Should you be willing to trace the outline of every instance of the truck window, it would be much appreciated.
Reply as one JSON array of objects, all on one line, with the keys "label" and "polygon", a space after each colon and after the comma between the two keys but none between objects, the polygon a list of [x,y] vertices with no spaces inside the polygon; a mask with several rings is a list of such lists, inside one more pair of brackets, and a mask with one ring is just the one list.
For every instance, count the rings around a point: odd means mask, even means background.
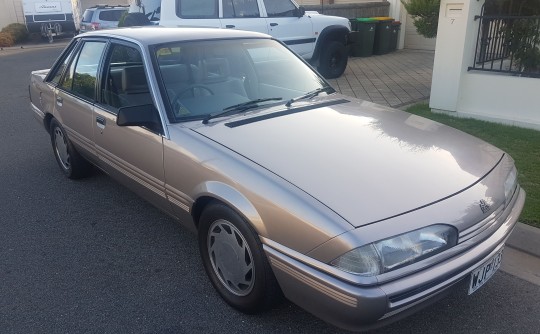
[{"label": "truck window", "polygon": [[201,19],[218,18],[218,0],[176,0],[177,7],[176,5],[177,16],[181,18],[192,19]]},{"label": "truck window", "polygon": [[249,18],[260,17],[258,5],[256,0],[223,0],[223,18]]},{"label": "truck window", "polygon": [[295,12],[296,6],[289,0],[264,0],[265,5],[268,17],[291,17],[295,16]]}]

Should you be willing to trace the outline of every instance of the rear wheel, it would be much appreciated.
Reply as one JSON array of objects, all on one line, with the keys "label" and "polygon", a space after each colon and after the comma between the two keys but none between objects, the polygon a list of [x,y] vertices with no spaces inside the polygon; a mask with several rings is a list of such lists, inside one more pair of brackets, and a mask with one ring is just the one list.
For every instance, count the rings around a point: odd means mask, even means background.
[{"label": "rear wheel", "polygon": [[75,179],[81,178],[87,176],[91,170],[90,164],[81,156],[78,153],[74,148],[61,125],[56,119],[52,119],[50,126],[50,135],[54,154],[58,164],[62,171],[68,178]]},{"label": "rear wheel", "polygon": [[205,269],[214,287],[226,302],[235,308],[246,313],[255,313],[271,307],[281,298],[281,292],[263,250],[258,236],[249,224],[233,210],[221,203],[216,202],[209,205],[203,212],[201,216],[199,230],[199,247]]},{"label": "rear wheel", "polygon": [[325,78],[330,79],[336,78],[342,75],[346,68],[348,60],[348,55],[347,50],[344,44],[340,42],[336,41],[330,41],[323,49],[320,56],[320,60],[318,70]]}]

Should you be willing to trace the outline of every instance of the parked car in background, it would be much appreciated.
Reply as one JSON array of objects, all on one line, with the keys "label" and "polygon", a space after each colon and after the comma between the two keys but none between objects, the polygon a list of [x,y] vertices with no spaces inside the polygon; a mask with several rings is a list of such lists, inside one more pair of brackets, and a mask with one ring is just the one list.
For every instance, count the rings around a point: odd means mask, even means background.
[{"label": "parked car in background", "polygon": [[308,11],[291,0],[246,0],[242,1],[226,0],[130,0],[130,13],[125,22],[134,26],[157,24],[168,27],[211,27],[235,30],[235,29],[266,33],[284,42],[287,46],[308,61],[326,78],[336,78],[342,75],[347,66],[348,58],[347,46],[351,26],[348,18],[320,14],[315,11]]},{"label": "parked car in background", "polygon": [[62,172],[71,179],[86,176],[92,163],[197,234],[203,265],[216,291],[232,306],[249,314],[269,308],[283,295],[315,315],[339,327],[354,330],[380,326],[423,308],[456,288],[466,295],[479,290],[499,268],[505,243],[516,224],[525,200],[525,193],[519,185],[513,159],[500,149],[462,132],[424,118],[336,93],[326,80],[280,41],[264,34],[228,29],[143,27],[90,32],[75,37],[50,70],[35,71],[31,74],[30,93],[31,107],[36,118],[49,133],[55,157]]},{"label": "parked car in background", "polygon": [[88,31],[105,29],[116,28],[122,15],[128,11],[129,6],[120,6],[99,5],[86,9],[82,17],[80,25],[80,34]]}]

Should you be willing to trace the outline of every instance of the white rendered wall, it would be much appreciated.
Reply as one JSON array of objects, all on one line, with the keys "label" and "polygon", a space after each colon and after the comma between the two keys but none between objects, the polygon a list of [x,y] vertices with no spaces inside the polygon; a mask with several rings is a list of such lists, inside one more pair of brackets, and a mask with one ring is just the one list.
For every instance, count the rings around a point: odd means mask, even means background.
[{"label": "white rendered wall", "polygon": [[433,110],[447,112],[457,116],[470,117],[494,121],[526,127],[540,129],[540,79],[520,77],[494,73],[466,70],[473,64],[479,20],[474,20],[474,15],[480,15],[484,1],[442,0],[439,18],[438,32],[434,63],[430,101],[430,106]]}]

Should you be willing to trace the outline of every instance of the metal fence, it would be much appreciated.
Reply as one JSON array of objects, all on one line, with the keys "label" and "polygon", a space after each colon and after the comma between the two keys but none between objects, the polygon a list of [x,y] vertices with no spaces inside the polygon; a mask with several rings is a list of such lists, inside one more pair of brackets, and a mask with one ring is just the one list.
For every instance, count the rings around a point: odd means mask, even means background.
[{"label": "metal fence", "polygon": [[475,16],[475,20],[480,20],[479,24],[475,54],[473,64],[467,69],[472,70],[506,73],[523,76],[540,78],[540,16],[514,16],[492,15]]}]

